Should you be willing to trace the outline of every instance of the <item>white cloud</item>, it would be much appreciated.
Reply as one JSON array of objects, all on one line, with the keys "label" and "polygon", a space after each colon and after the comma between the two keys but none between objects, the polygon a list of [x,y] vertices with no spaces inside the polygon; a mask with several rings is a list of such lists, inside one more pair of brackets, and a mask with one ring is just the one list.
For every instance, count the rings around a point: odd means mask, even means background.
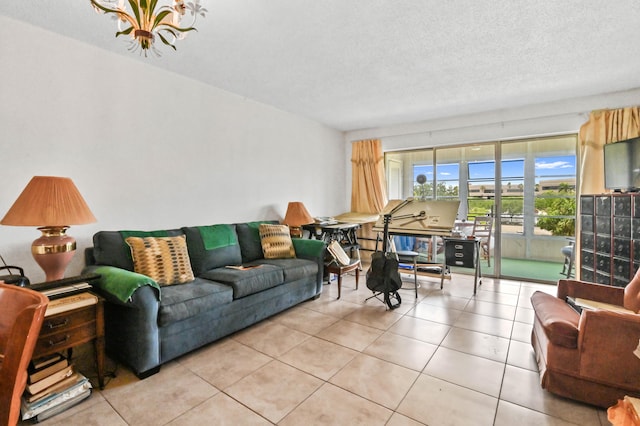
[{"label": "white cloud", "polygon": [[536,168],[539,169],[548,169],[567,168],[571,168],[574,166],[573,165],[565,161],[556,161],[550,163],[542,162],[536,163]]}]

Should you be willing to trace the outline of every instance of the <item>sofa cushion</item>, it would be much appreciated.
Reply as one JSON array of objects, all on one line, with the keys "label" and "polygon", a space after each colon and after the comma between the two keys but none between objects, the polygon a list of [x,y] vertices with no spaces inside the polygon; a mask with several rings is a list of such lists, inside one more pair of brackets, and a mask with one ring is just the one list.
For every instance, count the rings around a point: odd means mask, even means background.
[{"label": "sofa cushion", "polygon": [[194,277],[186,244],[186,239],[184,235],[172,237],[129,237],[125,240],[131,249],[135,273],[146,275],[162,286],[177,284],[181,284],[193,281]]},{"label": "sofa cushion", "polygon": [[93,239],[94,248],[93,253],[96,265],[103,265],[112,266],[131,271],[133,271],[133,261],[131,255],[131,250],[124,240],[128,237],[161,237],[182,235],[183,231],[176,229],[171,230],[143,231],[101,231],[94,234]]},{"label": "sofa cushion", "polygon": [[536,291],[531,297],[531,301],[535,314],[536,318],[542,326],[548,338],[553,344],[569,348],[577,348],[579,314],[574,310],[564,301],[556,297],[540,291]]},{"label": "sofa cushion", "polygon": [[282,269],[284,274],[284,282],[290,282],[310,276],[315,276],[318,271],[318,264],[317,262],[305,259],[295,258],[297,259],[262,259],[250,263],[251,265],[266,264],[274,265]]},{"label": "sofa cushion", "polygon": [[240,270],[223,267],[204,272],[200,277],[226,284],[233,288],[233,298],[236,299],[274,287],[284,282],[284,273],[282,268],[272,265],[265,264],[255,268]]},{"label": "sofa cushion", "polygon": [[257,221],[255,222],[240,223],[236,224],[236,233],[237,233],[242,255],[242,262],[245,263],[251,262],[255,260],[264,258],[259,231],[260,224],[277,224],[277,221]]},{"label": "sofa cushion", "polygon": [[184,227],[182,229],[187,238],[187,242],[193,270],[195,275],[199,276],[205,271],[228,265],[238,265],[242,263],[242,258],[237,236],[235,229],[235,225],[221,224],[217,225],[192,227]]},{"label": "sofa cushion", "polygon": [[265,224],[260,224],[259,230],[264,258],[267,259],[272,259],[295,258],[295,251],[291,239],[289,227],[285,225]]},{"label": "sofa cushion", "polygon": [[158,316],[158,322],[161,327],[211,310],[216,307],[226,304],[231,303],[233,299],[233,291],[231,287],[219,283],[197,278],[194,281],[177,286],[173,286],[163,287]]}]

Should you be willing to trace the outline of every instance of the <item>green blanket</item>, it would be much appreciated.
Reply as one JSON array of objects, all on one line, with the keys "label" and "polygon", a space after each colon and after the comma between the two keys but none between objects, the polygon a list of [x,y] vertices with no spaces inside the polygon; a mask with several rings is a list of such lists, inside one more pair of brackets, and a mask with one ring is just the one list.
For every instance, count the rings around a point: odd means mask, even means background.
[{"label": "green blanket", "polygon": [[100,274],[101,278],[96,281],[96,285],[106,292],[112,295],[119,300],[125,303],[129,301],[131,297],[138,288],[147,285],[151,286],[157,290],[158,300],[160,300],[161,291],[159,286],[156,281],[145,275],[114,267],[108,266],[102,266],[95,268],[94,272]]},{"label": "green blanket", "polygon": [[235,245],[238,243],[237,237],[234,229],[230,225],[222,224],[221,225],[199,226],[198,228],[204,244],[205,250],[212,250],[224,247]]}]

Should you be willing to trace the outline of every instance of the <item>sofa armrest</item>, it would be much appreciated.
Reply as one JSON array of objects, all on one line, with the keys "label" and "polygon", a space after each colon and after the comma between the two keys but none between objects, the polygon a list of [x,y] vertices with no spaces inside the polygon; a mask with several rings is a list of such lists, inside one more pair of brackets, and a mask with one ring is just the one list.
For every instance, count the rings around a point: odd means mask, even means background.
[{"label": "sofa armrest", "polygon": [[[160,295],[158,290],[149,283],[150,278],[133,272],[113,267],[98,266],[84,268],[84,272],[95,272],[101,274],[101,278],[92,283],[96,292],[104,297],[108,301],[105,305],[105,320],[106,348],[108,353],[131,367],[137,376],[143,378],[151,371],[158,368],[161,363],[159,338],[158,317],[160,302]],[[117,284],[123,278],[133,283],[135,287],[130,296],[123,301],[122,294],[110,287],[108,280],[112,280]]]},{"label": "sofa armrest", "polygon": [[580,375],[597,382],[614,385],[638,392],[640,391],[640,360],[633,352],[640,342],[640,315],[601,310],[584,310],[581,315],[579,326],[578,347],[580,354]]},{"label": "sofa armrest", "polygon": [[154,280],[147,276],[123,269],[110,266],[89,266],[84,269],[82,273],[87,273],[91,272],[100,274],[100,278],[91,283],[94,288],[108,300],[117,303],[125,304],[132,301],[132,297],[136,290],[145,286],[149,286],[155,289],[157,300],[160,300],[160,287]]},{"label": "sofa armrest", "polygon": [[311,239],[293,238],[292,240],[297,257],[303,258],[311,260],[324,259],[324,252],[326,245],[323,241],[319,240]]},{"label": "sofa armrest", "polygon": [[559,280],[557,288],[557,297],[565,301],[567,296],[575,298],[582,298],[620,306],[623,306],[624,298],[624,288],[605,285],[575,280]]},{"label": "sofa armrest", "polygon": [[323,287],[324,265],[324,259],[326,247],[326,243],[321,240],[297,238],[293,238],[292,240],[297,257],[313,261],[318,265],[318,270],[316,276],[316,296],[321,294]]}]

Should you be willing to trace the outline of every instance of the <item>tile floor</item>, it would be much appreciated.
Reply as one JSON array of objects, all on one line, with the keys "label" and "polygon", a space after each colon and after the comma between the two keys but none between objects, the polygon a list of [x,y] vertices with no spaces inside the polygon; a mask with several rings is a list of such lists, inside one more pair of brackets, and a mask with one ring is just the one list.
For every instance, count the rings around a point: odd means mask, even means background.
[{"label": "tile floor", "polygon": [[529,339],[532,321],[529,297],[536,289],[555,293],[555,286],[523,282],[485,279],[476,296],[472,295],[472,278],[455,274],[441,291],[437,280],[421,277],[418,299],[414,297],[411,277],[405,276],[407,289],[400,290],[403,301],[398,309],[389,312],[378,300],[363,301],[370,293],[363,278],[356,292],[354,277],[344,279],[341,299],[337,301],[337,284],[325,285],[321,298],[300,305],[238,333],[173,361],[162,367],[161,372],[140,382],[129,370],[112,362],[107,363],[117,374],[102,391],[96,390],[88,401],[42,423],[46,425],[270,425],[520,425],[608,425],[605,411],[554,396],[541,389]]}]

